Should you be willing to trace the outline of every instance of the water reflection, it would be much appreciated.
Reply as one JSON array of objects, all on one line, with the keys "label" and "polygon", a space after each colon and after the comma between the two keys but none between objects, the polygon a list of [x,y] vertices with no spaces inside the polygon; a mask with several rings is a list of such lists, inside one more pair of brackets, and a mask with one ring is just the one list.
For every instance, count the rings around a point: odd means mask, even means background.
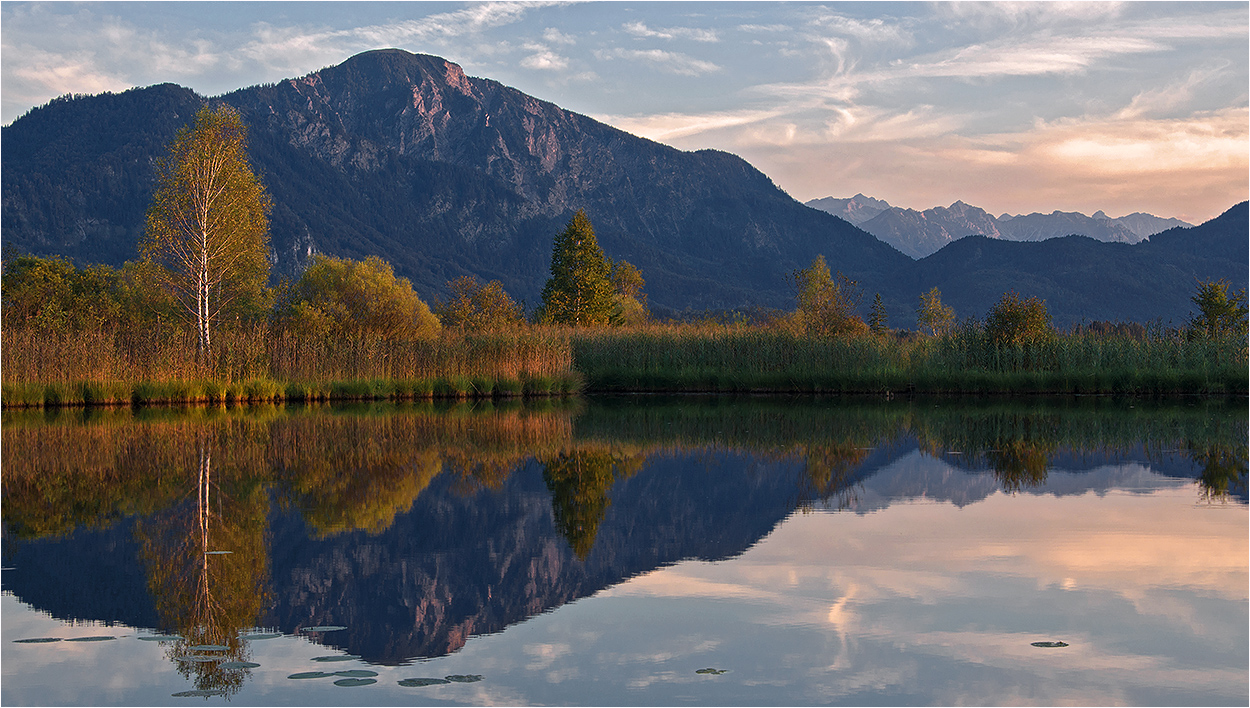
[{"label": "water reflection", "polygon": [[[1193,405],[1097,400],[990,402],[674,398],[509,405],[365,405],[337,407],[6,413],[3,418],[5,566],[5,589],[68,620],[106,617],[88,596],[51,607],[49,584],[65,582],[72,560],[49,553],[54,541],[104,555],[118,568],[117,588],[150,598],[159,622],[145,625],[141,611],[122,608],[120,620],[181,635],[165,654],[198,690],[236,692],[246,680],[247,669],[222,669],[224,661],[247,662],[250,650],[239,634],[257,626],[290,632],[316,624],[342,624],[350,629],[323,640],[376,663],[393,664],[454,653],[473,635],[493,632],[648,571],[688,558],[718,560],[737,556],[763,539],[796,509],[869,510],[916,497],[971,504],[999,490],[1022,494],[1051,489],[1054,469],[1085,470],[1131,460],[1162,474],[1194,480],[1196,500],[1235,505],[1246,500],[1247,451],[1245,402],[1208,401]],[[127,588],[122,572],[132,547],[142,567],[143,588]],[[1079,493],[1110,481],[1071,482]],[[884,475],[912,464],[915,473]]]}]

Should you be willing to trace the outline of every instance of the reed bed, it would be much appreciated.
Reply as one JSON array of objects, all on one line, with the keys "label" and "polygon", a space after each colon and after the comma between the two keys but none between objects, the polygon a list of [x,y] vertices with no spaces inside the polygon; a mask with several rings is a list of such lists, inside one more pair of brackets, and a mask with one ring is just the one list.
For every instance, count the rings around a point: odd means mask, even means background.
[{"label": "reed bed", "polygon": [[1153,394],[1247,394],[1247,349],[1245,337],[1190,341],[1167,334],[1136,340],[1128,337],[1091,334],[1060,334],[1026,345],[996,345],[978,327],[966,326],[940,337],[865,336],[838,338],[807,337],[784,330],[745,326],[654,326],[628,330],[590,330],[570,334],[575,369],[583,373],[591,391],[702,392],[970,393]]},{"label": "reed bed", "polygon": [[303,338],[258,326],[218,334],[211,359],[197,356],[194,338],[180,331],[56,333],[4,332],[1,399],[4,407],[176,403],[252,403],[290,400],[305,401],[393,398],[496,398],[567,395],[581,391],[583,379],[574,371],[567,336],[558,331],[537,329],[495,334],[464,334],[453,331],[433,340],[400,341],[363,337],[345,339]]}]

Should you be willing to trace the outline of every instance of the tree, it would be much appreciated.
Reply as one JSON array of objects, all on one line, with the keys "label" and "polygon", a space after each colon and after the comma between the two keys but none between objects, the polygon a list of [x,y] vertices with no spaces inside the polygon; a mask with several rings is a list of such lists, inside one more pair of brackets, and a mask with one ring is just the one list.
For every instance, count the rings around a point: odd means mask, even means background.
[{"label": "tree", "polygon": [[1014,292],[1004,294],[988,313],[985,322],[985,331],[991,342],[1001,346],[1022,346],[1037,343],[1053,335],[1050,315],[1043,301],[1034,296],[1025,299]]},{"label": "tree", "polygon": [[613,288],[609,278],[609,267],[595,237],[592,225],[583,211],[579,210],[571,220],[564,231],[554,239],[550,276],[542,292],[542,304],[537,317],[540,322],[581,326],[602,325],[608,323],[614,310]]},{"label": "tree", "polygon": [[832,276],[823,256],[819,254],[807,269],[797,269],[791,276],[792,285],[795,289],[798,306],[796,314],[802,329],[810,336],[829,336],[864,333],[868,329],[861,318],[854,313],[861,297],[856,282],[839,273],[836,280]]},{"label": "tree", "polygon": [[868,324],[870,331],[879,335],[888,333],[888,317],[880,294],[877,293],[870,311]]},{"label": "tree", "polygon": [[917,323],[920,330],[928,329],[930,333],[935,336],[944,333],[950,329],[954,322],[955,316],[954,310],[941,302],[941,294],[937,286],[920,296],[921,305],[917,312]]},{"label": "tree", "polygon": [[1190,298],[1200,311],[1191,318],[1186,329],[1186,334],[1189,339],[1216,339],[1231,333],[1245,333],[1247,329],[1247,296],[1245,288],[1230,294],[1231,286],[1226,280],[1199,282],[1196,293]]},{"label": "tree", "polygon": [[460,328],[471,331],[496,331],[508,329],[520,325],[524,320],[524,313],[521,307],[508,295],[499,281],[493,280],[484,285],[471,276],[463,276],[447,284],[453,296],[447,303],[437,303],[435,310],[444,326]]},{"label": "tree", "polygon": [[645,296],[641,291],[645,283],[640,271],[636,267],[624,260],[614,261],[609,260],[609,279],[615,291],[613,299],[615,306],[611,320],[613,324],[626,325],[637,325],[645,322],[649,315]]},{"label": "tree", "polygon": [[268,274],[268,215],[272,202],[248,163],[246,152],[246,129],[237,111],[226,105],[214,111],[206,106],[197,113],[194,123],[182,129],[169,146],[168,154],[156,163],[156,188],[146,216],[146,231],[140,252],[157,267],[155,273],[178,301],[182,314],[198,333],[198,352],[204,357],[210,352],[212,329],[231,307],[240,312],[262,296]]},{"label": "tree", "polygon": [[20,256],[6,264],[0,287],[3,297],[3,323],[6,328],[20,329],[27,328],[42,332],[77,332],[115,327],[120,319],[119,282],[117,271],[107,266],[99,265],[80,270],[62,257],[42,258],[34,256]]},{"label": "tree", "polygon": [[318,254],[293,288],[286,303],[279,308],[278,319],[292,329],[309,335],[341,337],[358,337],[368,335],[399,340],[433,337],[440,331],[440,324],[429,308],[417,295],[408,279],[396,277],[390,265],[376,256],[371,256],[362,261],[335,258]]}]

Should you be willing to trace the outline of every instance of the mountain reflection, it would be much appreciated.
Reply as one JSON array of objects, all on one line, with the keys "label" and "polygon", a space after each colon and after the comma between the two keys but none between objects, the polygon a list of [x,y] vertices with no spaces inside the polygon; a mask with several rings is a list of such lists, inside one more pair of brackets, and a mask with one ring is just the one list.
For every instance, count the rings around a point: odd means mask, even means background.
[{"label": "mountain reflection", "polygon": [[[454,652],[472,635],[495,631],[655,568],[689,558],[716,560],[741,554],[797,509],[869,509],[875,475],[903,460],[924,459],[932,474],[897,479],[911,491],[890,493],[890,499],[919,495],[965,503],[999,490],[1016,493],[1045,491],[1052,469],[1096,470],[1126,459],[1146,463],[1155,473],[1193,479],[1199,499],[1245,503],[1247,467],[1246,410],[1241,401],[1179,404],[1087,400],[1030,402],[874,401],[859,399],[704,399],[686,397],[521,404],[378,404],[322,407],[4,413],[3,513],[5,589],[57,616],[73,619],[119,619],[143,627],[146,614],[128,605],[105,613],[91,596],[53,600],[50,584],[66,583],[76,556],[112,554],[114,593],[149,597],[161,628],[184,637],[166,652],[198,689],[236,691],[247,672],[184,659],[205,645],[225,646],[222,658],[245,662],[248,648],[239,633],[262,625],[290,632],[313,623],[346,625],[332,640],[372,662],[395,663]],[[144,584],[138,588],[123,575],[138,557]]]}]

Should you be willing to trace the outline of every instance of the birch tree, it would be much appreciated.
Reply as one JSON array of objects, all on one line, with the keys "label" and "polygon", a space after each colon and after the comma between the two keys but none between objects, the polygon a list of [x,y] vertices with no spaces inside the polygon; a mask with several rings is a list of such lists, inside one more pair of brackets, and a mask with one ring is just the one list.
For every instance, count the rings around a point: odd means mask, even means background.
[{"label": "birch tree", "polygon": [[214,110],[204,106],[197,114],[194,123],[181,130],[170,145],[168,154],[156,164],[156,187],[146,218],[146,231],[141,253],[158,267],[154,269],[163,285],[174,295],[186,320],[197,329],[198,353],[204,358],[211,353],[212,331],[227,308],[260,294],[268,275],[268,215],[272,201],[248,163],[246,152],[246,129],[237,111],[226,105]]}]

